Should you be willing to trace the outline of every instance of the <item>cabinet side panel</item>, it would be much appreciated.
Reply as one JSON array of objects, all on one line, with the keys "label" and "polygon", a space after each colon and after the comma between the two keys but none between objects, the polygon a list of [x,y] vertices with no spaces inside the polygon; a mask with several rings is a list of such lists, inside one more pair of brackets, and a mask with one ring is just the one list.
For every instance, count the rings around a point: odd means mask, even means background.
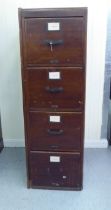
[{"label": "cabinet side panel", "polygon": [[28,151],[28,140],[27,142],[28,137],[27,133],[28,127],[27,121],[28,122],[27,116],[28,118],[27,114],[27,110],[26,97],[26,90],[25,85],[26,79],[25,81],[24,66],[24,43],[23,45],[24,41],[24,35],[23,37],[24,31],[24,19],[22,13],[22,9],[20,8],[19,7],[18,12],[19,25],[19,29],[20,45],[20,49],[21,65],[21,74],[22,84],[22,88],[23,96],[22,94],[23,102],[23,107],[24,121],[25,137],[25,146],[26,156],[26,160],[27,176],[27,186],[29,189],[30,185],[30,180],[29,165],[28,156],[29,158]]}]

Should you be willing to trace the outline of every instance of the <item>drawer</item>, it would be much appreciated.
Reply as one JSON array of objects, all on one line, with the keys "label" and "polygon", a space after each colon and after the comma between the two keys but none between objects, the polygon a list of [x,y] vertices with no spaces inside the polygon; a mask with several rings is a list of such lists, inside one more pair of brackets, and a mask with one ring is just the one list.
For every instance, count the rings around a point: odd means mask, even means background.
[{"label": "drawer", "polygon": [[56,112],[30,112],[29,115],[29,132],[28,137],[29,135],[29,141],[30,149],[33,150],[42,150],[69,151],[79,151],[81,150],[83,134],[83,124],[82,126],[83,119],[83,115],[78,113],[68,113]]},{"label": "drawer", "polygon": [[85,32],[84,34],[85,29],[84,18],[82,17],[70,17],[66,18],[62,17],[64,18],[28,18],[24,20],[25,27],[24,40],[24,56],[26,64],[26,65],[31,66],[35,65],[42,66],[53,66],[51,65],[60,66],[71,66],[75,65],[76,66],[80,66],[84,64],[85,56]]},{"label": "drawer", "polygon": [[34,187],[53,187],[57,188],[62,187],[69,188],[80,189],[82,188],[82,184],[81,167],[80,155],[81,154],[77,153],[76,154],[72,153],[46,152],[30,152],[30,160],[29,164],[30,170],[30,174],[31,186]]},{"label": "drawer", "polygon": [[[51,68],[34,68],[36,69],[31,69],[27,71],[26,72],[27,84],[26,90],[27,88],[27,98],[29,107],[33,109],[34,108],[47,108],[66,109],[73,109],[77,111],[78,110],[79,111],[83,109],[84,93],[84,77],[85,75],[83,70],[76,68],[55,68],[57,69]],[[50,78],[51,73],[56,74],[56,78],[58,78],[57,77],[59,73],[59,79],[53,79],[49,79],[53,77],[51,76]]]}]

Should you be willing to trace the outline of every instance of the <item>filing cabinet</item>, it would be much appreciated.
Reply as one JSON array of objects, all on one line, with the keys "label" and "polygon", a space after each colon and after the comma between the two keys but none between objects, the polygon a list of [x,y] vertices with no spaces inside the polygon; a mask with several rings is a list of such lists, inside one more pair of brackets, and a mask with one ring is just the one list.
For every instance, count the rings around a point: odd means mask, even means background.
[{"label": "filing cabinet", "polygon": [[60,152],[44,152],[38,151],[40,152],[31,152],[30,155],[30,171],[32,179],[31,180],[31,184],[34,188],[35,186],[56,187],[57,189],[60,187],[68,187],[66,188],[76,187],[76,188],[80,187],[81,178],[80,175],[80,156],[78,153],[74,153],[74,154],[70,152],[71,153],[65,152],[66,153]]},{"label": "filing cabinet", "polygon": [[23,93],[23,105],[24,115],[25,137],[28,187],[37,188],[61,189],[76,190],[81,190],[83,186],[83,162],[84,140],[85,101],[86,49],[87,19],[87,8],[76,8],[24,9],[19,8],[19,15],[20,37],[21,61],[21,69]]}]

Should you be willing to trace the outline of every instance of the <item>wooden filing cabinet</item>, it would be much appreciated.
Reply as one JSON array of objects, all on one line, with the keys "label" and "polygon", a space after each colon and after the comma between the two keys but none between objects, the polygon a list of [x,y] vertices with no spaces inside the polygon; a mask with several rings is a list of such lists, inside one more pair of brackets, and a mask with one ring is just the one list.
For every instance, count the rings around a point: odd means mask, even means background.
[{"label": "wooden filing cabinet", "polygon": [[23,97],[24,120],[25,128],[26,157],[27,161],[27,167],[28,187],[39,188],[60,189],[81,190],[83,185],[83,161],[84,139],[84,126],[85,104],[85,79],[86,57],[86,42],[87,20],[87,8],[60,8],[56,9],[19,9],[20,40],[21,54],[21,69],[22,75]]}]

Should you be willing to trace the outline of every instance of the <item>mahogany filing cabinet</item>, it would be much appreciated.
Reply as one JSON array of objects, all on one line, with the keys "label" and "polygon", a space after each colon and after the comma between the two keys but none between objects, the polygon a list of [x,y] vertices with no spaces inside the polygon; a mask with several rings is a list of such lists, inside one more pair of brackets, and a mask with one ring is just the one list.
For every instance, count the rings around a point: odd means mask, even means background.
[{"label": "mahogany filing cabinet", "polygon": [[83,162],[84,140],[85,96],[85,80],[86,58],[86,45],[87,23],[87,8],[57,8],[53,9],[19,9],[20,42],[21,54],[21,65],[23,94],[23,103],[25,131],[26,156],[27,166],[28,187],[37,188],[62,189],[75,190],[81,190],[83,186]]}]

